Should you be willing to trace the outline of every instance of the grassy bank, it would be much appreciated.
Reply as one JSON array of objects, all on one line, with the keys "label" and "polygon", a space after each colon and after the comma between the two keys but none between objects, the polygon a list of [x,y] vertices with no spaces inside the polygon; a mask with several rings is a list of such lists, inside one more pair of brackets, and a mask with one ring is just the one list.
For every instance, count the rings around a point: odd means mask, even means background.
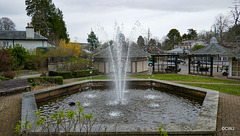
[{"label": "grassy bank", "polygon": [[[221,79],[217,79],[212,77],[205,77],[188,75],[170,74],[164,74],[162,75],[133,75],[129,76],[129,78],[133,78],[150,79],[154,79],[170,81],[192,82],[197,82],[195,83],[180,83],[183,84],[204,88],[218,91],[224,93],[240,96],[240,81],[234,81]],[[110,79],[110,77],[106,76],[102,75],[104,76],[89,77],[78,79],[74,81],[92,80]],[[209,83],[213,83],[214,84],[209,84]],[[227,84],[229,84],[231,85],[225,85]],[[234,84],[235,85],[232,85],[230,84]],[[223,83],[225,84],[222,84]]]},{"label": "grassy bank", "polygon": [[211,77],[205,77],[197,76],[187,75],[171,74],[163,74],[161,75],[131,75],[132,78],[136,78],[151,79],[165,80],[170,81],[177,81],[194,82],[201,82],[218,83],[229,83],[240,84],[240,82],[238,81],[234,81],[228,80],[218,79]]},{"label": "grassy bank", "polygon": [[[202,82],[200,83],[181,83],[183,84],[209,89],[218,91],[224,93],[240,96],[240,86],[240,81],[235,81],[219,79],[214,78],[210,77],[193,76],[189,75],[168,74],[162,74],[164,75],[133,75],[130,77],[135,78],[152,79],[164,80],[171,81],[191,82]],[[239,84],[239,85],[225,85],[220,83],[237,84]],[[216,83],[214,84],[209,84],[210,83]],[[204,83],[208,83],[208,84],[204,84]]]},{"label": "grassy bank", "polygon": [[240,96],[240,85],[230,85],[214,84],[202,84],[186,83],[181,83],[183,84],[193,86],[204,88],[218,91],[224,93],[235,95],[236,95]]}]

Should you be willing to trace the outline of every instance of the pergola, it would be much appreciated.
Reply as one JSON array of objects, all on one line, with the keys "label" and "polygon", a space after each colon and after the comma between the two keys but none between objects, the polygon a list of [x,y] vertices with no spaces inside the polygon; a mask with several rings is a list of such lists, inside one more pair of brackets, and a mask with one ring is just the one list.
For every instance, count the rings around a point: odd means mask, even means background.
[{"label": "pergola", "polygon": [[181,69],[180,69],[178,64],[180,63],[178,59],[179,57],[179,55],[168,55],[170,54],[166,55],[166,54],[164,55],[151,55],[153,63],[153,72],[160,73],[169,73],[173,72],[175,73],[180,72]]},{"label": "pergola", "polygon": [[[201,49],[197,50],[193,52],[188,56],[189,58],[189,74],[195,74],[202,75],[213,76],[213,57],[218,57],[217,71],[218,71],[219,63],[219,55],[225,52],[230,51],[228,49],[218,44],[217,40],[214,36],[211,40],[209,45]],[[210,72],[209,70],[210,68]]]}]

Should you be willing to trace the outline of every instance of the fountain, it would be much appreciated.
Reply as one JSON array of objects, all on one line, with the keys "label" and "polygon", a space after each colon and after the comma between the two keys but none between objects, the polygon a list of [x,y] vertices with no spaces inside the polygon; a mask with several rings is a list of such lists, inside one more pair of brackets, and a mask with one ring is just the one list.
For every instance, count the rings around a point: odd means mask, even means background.
[{"label": "fountain", "polygon": [[[115,85],[116,97],[117,97],[116,101],[119,103],[123,104],[124,102],[124,101],[125,83],[126,75],[128,64],[129,47],[126,42],[125,40],[125,36],[121,33],[120,34],[119,29],[116,36],[116,40],[114,40],[113,46],[109,46],[110,53],[111,59],[110,58],[111,62],[113,71]],[[114,53],[114,57],[113,55]]]},{"label": "fountain", "polygon": [[26,121],[26,115],[28,115],[27,121],[28,119],[32,124],[35,119],[34,112],[38,109],[43,110],[46,116],[54,111],[69,110],[77,110],[77,106],[73,102],[80,101],[85,112],[87,113],[91,113],[98,118],[99,122],[97,125],[102,125],[106,127],[108,135],[115,134],[119,135],[123,134],[126,135],[130,134],[137,135],[146,135],[159,134],[158,128],[161,124],[166,132],[173,135],[181,134],[182,135],[198,135],[203,134],[210,135],[214,135],[216,128],[216,121],[218,102],[218,92],[210,90],[158,80],[126,80],[130,50],[129,41],[126,41],[125,37],[118,27],[116,27],[116,33],[114,36],[114,40],[113,45],[108,47],[110,59],[110,63],[112,67],[114,80],[84,81],[77,82],[51,88],[30,92],[23,94],[22,109],[22,122]]}]

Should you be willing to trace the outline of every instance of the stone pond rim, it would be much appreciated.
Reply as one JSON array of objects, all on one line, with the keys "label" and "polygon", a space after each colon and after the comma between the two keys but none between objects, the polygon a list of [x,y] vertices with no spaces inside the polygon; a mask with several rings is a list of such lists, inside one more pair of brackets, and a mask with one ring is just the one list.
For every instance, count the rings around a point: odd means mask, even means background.
[{"label": "stone pond rim", "polygon": [[[156,80],[150,79],[136,79],[132,80],[127,80],[131,87],[137,86],[146,87],[156,88],[160,87],[163,88],[167,88],[170,90],[178,91],[179,93],[190,94],[199,97],[203,97],[204,99],[202,106],[196,121],[194,124],[158,124],[163,126],[163,130],[168,132],[169,135],[197,135],[195,136],[204,135],[212,135],[212,136],[216,134],[216,130],[217,116],[218,106],[219,92],[207,89],[174,83],[167,81]],[[21,119],[23,123],[26,121],[26,115],[28,115],[28,119],[32,125],[35,120],[35,116],[34,114],[37,110],[37,102],[46,100],[53,97],[75,92],[82,90],[87,90],[87,88],[91,87],[101,88],[105,84],[113,81],[109,80],[96,80],[92,81],[86,80],[53,87],[30,92],[24,93],[22,97],[22,110]],[[106,135],[110,135],[114,134],[121,135],[154,135],[159,134],[158,129],[150,126],[142,127],[137,126],[129,124],[127,125],[115,125],[107,126],[107,131]],[[92,87],[90,84],[94,84]],[[31,133],[34,134],[34,132]]]}]

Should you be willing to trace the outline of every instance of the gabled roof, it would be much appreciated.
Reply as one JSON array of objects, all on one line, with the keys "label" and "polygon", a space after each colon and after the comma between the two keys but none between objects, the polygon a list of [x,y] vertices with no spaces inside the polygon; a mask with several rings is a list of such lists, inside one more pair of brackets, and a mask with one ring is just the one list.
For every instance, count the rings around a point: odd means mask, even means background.
[{"label": "gabled roof", "polygon": [[185,49],[185,50],[182,48],[175,48],[175,49],[167,51],[165,52],[168,53],[185,53],[183,52],[187,53],[191,53],[189,51]]},{"label": "gabled roof", "polygon": [[221,54],[220,56],[227,57],[240,57],[240,47],[237,48],[237,49],[229,51],[227,51]]},{"label": "gabled roof", "polygon": [[34,39],[32,39],[26,38],[26,31],[7,31],[3,30],[5,31],[0,31],[0,40],[39,40],[44,41],[48,40],[47,38],[39,34],[34,32]]},{"label": "gabled roof", "polygon": [[217,43],[217,39],[214,37],[210,39],[212,40],[211,41],[209,45],[205,47],[195,51],[190,54],[205,54],[218,55],[228,51],[230,50],[222,46]]},{"label": "gabled roof", "polygon": [[[131,45],[129,48],[130,50],[129,54],[129,58],[134,58],[143,57],[147,57],[151,55],[148,53],[147,53],[137,45]],[[95,53],[93,53],[93,56],[96,58],[106,58],[110,57],[110,48],[112,47],[107,47]],[[127,51],[125,48],[123,52],[122,50],[123,55],[121,56],[125,56],[127,55]]]}]

